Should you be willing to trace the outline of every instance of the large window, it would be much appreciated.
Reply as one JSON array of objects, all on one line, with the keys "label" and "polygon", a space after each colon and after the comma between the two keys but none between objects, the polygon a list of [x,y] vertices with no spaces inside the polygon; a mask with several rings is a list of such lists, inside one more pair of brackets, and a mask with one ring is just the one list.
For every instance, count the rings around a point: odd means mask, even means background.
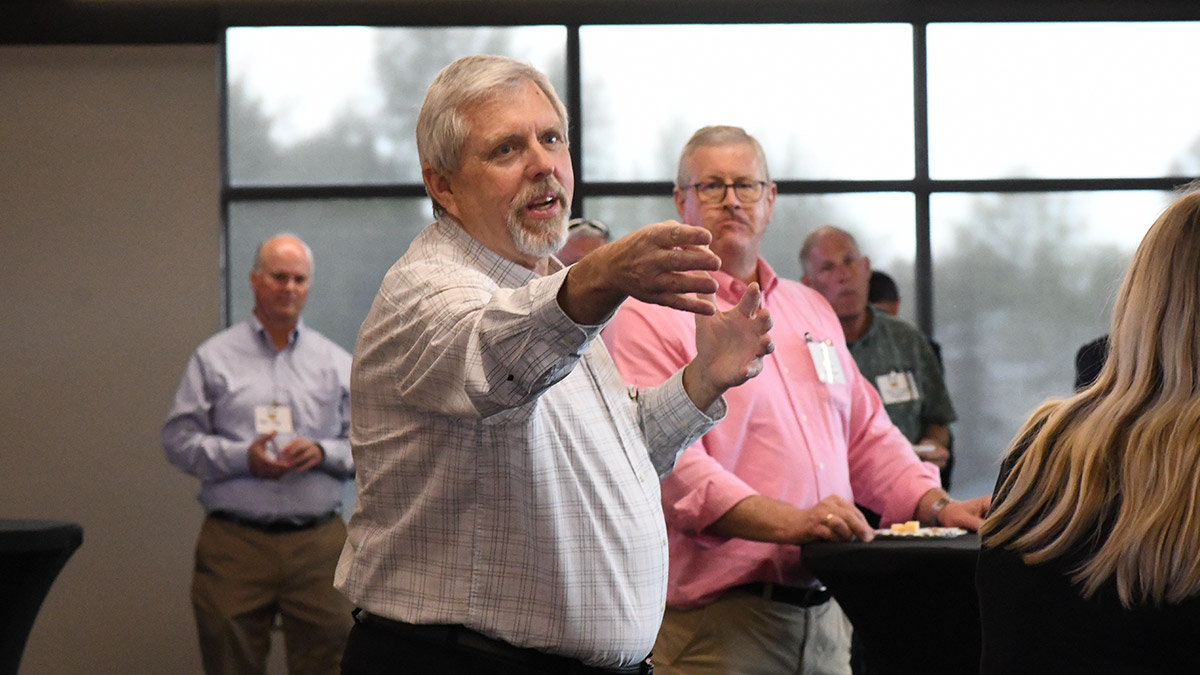
[{"label": "large window", "polygon": [[930,171],[933,178],[1126,178],[1176,175],[1185,163],[1195,164],[1200,152],[1188,149],[1200,139],[1200,89],[1181,79],[1179,70],[1200,33],[1197,23],[1057,23],[1053,24],[932,24],[928,29]]},{"label": "large window", "polygon": [[657,26],[594,26],[580,29],[583,164],[582,177],[594,181],[673,180],[680,149],[695,129],[715,123],[746,127],[770,152],[768,163],[775,179],[853,179],[912,178],[914,167],[912,29],[907,25],[819,25]]},{"label": "large window", "polygon": [[1104,191],[1100,192],[975,193],[941,193],[933,196],[931,205],[935,298],[934,307],[947,382],[960,419],[952,428],[962,463],[955,470],[955,480],[981,488],[995,476],[997,458],[1029,413],[1039,402],[1071,393],[1075,352],[1082,344],[1106,333],[1115,293],[1133,250],[1170,196],[1161,192]]},{"label": "large window", "polygon": [[563,26],[435,29],[429,28],[297,27],[235,28],[227,31],[228,92],[226,317],[232,322],[249,316],[253,302],[247,278],[257,243],[282,230],[298,234],[313,248],[316,265],[305,320],[350,351],[383,275],[433,215],[423,190],[415,146],[415,118],[428,84],[442,67],[458,57],[476,53],[500,53],[530,62],[549,75],[559,91],[567,90],[564,61],[566,30]]},{"label": "large window", "polygon": [[478,53],[496,53],[528,61],[547,74],[559,91],[566,91],[565,60],[566,30],[563,26],[496,28],[424,28],[298,27],[232,28],[226,34],[229,92],[229,170],[231,186],[348,185],[420,184],[421,176],[415,150],[415,119],[427,86],[442,67],[458,57]]},{"label": "large window", "polygon": [[246,277],[254,244],[276,231],[295,231],[312,244],[317,262],[307,321],[350,349],[382,276],[432,216],[420,182],[413,137],[416,110],[432,76],[456,56],[481,52],[511,54],[547,71],[571,109],[576,171],[576,214],[602,219],[619,235],[651,222],[677,217],[669,194],[679,150],[694,129],[707,124],[740,124],[762,141],[781,192],[763,254],[782,277],[799,278],[797,251],[805,234],[827,222],[854,231],[874,267],[892,273],[901,286],[901,313],[938,340],[960,421],[953,426],[958,456],[953,492],[962,497],[990,491],[1000,454],[1029,411],[1043,399],[1070,394],[1075,348],[1106,331],[1113,294],[1134,247],[1178,184],[1200,171],[1200,91],[1178,78],[1200,38],[1200,23],[1078,23],[910,23],[524,26],[480,28],[231,28],[226,32],[228,145],[226,167],[228,320],[238,320],[251,310]]}]

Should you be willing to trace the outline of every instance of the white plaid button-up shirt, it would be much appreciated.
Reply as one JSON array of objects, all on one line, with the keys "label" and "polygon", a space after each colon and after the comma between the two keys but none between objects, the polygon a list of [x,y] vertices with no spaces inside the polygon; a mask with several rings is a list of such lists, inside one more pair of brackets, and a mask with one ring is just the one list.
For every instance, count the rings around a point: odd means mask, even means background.
[{"label": "white plaid button-up shirt", "polygon": [[411,623],[460,624],[512,644],[564,655],[597,666],[627,665],[643,659],[653,645],[664,605],[669,558],[657,479],[671,470],[678,453],[708,430],[726,410],[721,400],[706,414],[696,409],[682,388],[680,372],[661,386],[636,392],[622,380],[598,335],[600,326],[578,326],[563,313],[556,300],[565,270],[542,277],[489,251],[453,223],[437,222],[427,228],[386,276],[358,338],[351,381],[353,455],[357,468],[358,501],[335,583],[357,605],[374,614]]}]

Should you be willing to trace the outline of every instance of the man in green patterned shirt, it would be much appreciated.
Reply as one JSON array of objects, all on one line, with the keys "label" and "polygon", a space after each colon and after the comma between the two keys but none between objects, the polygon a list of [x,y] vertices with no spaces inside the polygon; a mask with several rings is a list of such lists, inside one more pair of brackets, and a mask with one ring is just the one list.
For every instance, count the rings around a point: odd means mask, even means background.
[{"label": "man in green patterned shirt", "polygon": [[872,308],[867,299],[871,271],[869,259],[861,253],[854,237],[844,230],[826,225],[816,229],[806,238],[800,252],[803,275],[801,281],[819,292],[830,302],[842,325],[849,349],[860,371],[877,389],[891,420],[913,444],[918,455],[939,467],[944,487],[948,487],[953,458],[950,449],[949,425],[956,416],[938,361],[924,335],[909,323]]}]

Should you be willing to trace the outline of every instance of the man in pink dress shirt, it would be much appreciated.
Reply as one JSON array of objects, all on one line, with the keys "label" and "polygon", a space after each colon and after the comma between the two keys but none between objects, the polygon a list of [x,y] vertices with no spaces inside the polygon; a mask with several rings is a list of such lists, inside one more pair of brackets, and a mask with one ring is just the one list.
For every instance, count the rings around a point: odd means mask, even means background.
[{"label": "man in pink dress shirt", "polygon": [[[850,673],[850,625],[838,605],[802,564],[800,544],[817,540],[871,539],[874,533],[854,504],[856,500],[882,515],[884,524],[916,519],[928,524],[977,528],[989,498],[953,502],[941,488],[936,467],[920,461],[901,432],[890,422],[876,391],[859,373],[847,349],[838,318],[822,295],[796,282],[779,278],[758,254],[776,196],[760,144],[739,127],[706,127],[696,132],[683,150],[673,197],[682,222],[710,230],[713,250],[722,260],[716,303],[723,309],[733,305],[751,282],[762,286],[762,304],[771,312],[776,349],[757,378],[727,394],[728,419],[684,452],[661,486],[670,550],[667,609],[653,654],[658,674]],[[626,302],[605,332],[605,340],[625,379],[644,387],[658,384],[694,356],[693,326],[689,317],[640,302]]]}]

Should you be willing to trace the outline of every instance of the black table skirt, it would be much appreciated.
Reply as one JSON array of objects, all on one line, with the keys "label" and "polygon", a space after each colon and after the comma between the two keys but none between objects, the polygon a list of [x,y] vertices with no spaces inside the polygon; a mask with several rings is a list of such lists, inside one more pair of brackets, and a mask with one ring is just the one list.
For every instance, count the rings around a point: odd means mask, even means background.
[{"label": "black table skirt", "polygon": [[70,557],[82,543],[83,533],[82,527],[76,524],[56,521],[0,519],[0,675],[16,675],[28,636],[39,610],[52,584]]},{"label": "black table skirt", "polygon": [[978,672],[981,641],[978,602],[973,583],[979,547],[979,537],[974,533],[953,538],[877,539],[871,542],[816,543],[803,546],[802,563],[828,586],[849,617],[864,648],[867,675],[906,673],[965,675]]}]

